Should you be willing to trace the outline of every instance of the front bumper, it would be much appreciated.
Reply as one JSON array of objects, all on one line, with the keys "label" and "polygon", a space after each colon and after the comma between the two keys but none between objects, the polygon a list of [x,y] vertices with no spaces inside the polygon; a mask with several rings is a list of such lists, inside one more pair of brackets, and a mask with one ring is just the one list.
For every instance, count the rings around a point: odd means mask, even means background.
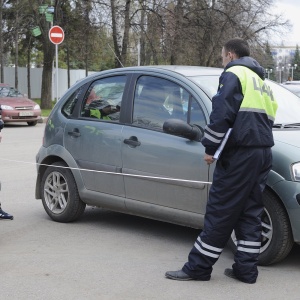
[{"label": "front bumper", "polygon": [[41,110],[21,111],[16,110],[13,110],[9,111],[3,111],[2,114],[2,119],[4,123],[13,122],[33,122],[37,121],[41,119]]}]

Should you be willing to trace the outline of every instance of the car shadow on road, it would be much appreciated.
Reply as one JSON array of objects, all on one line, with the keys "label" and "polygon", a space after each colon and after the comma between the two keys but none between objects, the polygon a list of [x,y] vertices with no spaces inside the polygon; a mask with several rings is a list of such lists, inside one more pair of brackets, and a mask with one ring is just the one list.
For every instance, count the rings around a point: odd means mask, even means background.
[{"label": "car shadow on road", "polygon": [[[199,234],[201,230],[178,225],[146,218],[120,213],[99,208],[94,208],[88,207],[85,212],[82,218],[76,222],[83,225],[86,224],[94,226],[101,226],[102,229],[106,227],[112,229],[140,236],[141,235],[155,238],[164,239],[171,243],[177,243],[189,245],[192,245]],[[300,266],[300,260],[298,259],[300,252],[300,245],[295,244],[289,255],[282,261],[278,263],[267,267],[273,268],[279,265],[285,268],[295,267],[295,261],[299,268]],[[230,252],[229,247],[225,248]]]},{"label": "car shadow on road", "polygon": [[271,265],[275,267],[279,264],[284,267],[288,267],[286,268],[292,267],[296,267],[300,268],[300,262],[299,258],[300,254],[300,246],[296,244],[295,243],[291,251],[287,257],[282,261],[277,264]]},{"label": "car shadow on road", "polygon": [[32,126],[27,126],[29,125],[25,122],[20,122],[22,123],[17,122],[15,123],[5,123],[5,128],[15,128],[26,127],[30,128]]},{"label": "car shadow on road", "polygon": [[120,213],[107,210],[99,208],[93,208],[87,207],[82,218],[75,223],[87,224],[95,226],[101,226],[102,230],[105,226],[106,227],[111,229],[120,230],[124,232],[133,232],[134,235],[138,234],[156,237],[162,237],[170,240],[174,239],[178,241],[185,242],[193,243],[199,234],[200,229],[196,229],[178,225],[137,216]]}]

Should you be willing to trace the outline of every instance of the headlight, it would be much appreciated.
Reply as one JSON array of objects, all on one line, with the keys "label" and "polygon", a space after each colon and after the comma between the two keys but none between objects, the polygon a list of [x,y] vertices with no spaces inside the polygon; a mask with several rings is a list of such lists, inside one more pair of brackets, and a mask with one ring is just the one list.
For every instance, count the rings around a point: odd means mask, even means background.
[{"label": "headlight", "polygon": [[296,163],[292,165],[292,172],[293,180],[296,181],[300,181],[300,163]]},{"label": "headlight", "polygon": [[34,107],[34,110],[39,110],[40,108],[40,107],[37,103]]},{"label": "headlight", "polygon": [[6,105],[1,105],[1,108],[4,110],[13,110],[13,107]]}]

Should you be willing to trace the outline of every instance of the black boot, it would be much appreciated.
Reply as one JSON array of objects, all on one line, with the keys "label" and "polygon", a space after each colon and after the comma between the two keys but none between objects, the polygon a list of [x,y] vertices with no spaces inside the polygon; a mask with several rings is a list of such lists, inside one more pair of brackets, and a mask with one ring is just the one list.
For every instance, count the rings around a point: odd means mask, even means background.
[{"label": "black boot", "polygon": [[13,216],[5,212],[0,208],[0,220],[13,220]]}]

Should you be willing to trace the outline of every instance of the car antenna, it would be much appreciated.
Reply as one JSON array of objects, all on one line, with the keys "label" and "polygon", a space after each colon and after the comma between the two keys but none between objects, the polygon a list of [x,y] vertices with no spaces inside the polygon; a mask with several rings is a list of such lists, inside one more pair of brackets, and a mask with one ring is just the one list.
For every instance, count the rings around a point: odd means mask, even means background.
[{"label": "car antenna", "polygon": [[110,45],[109,43],[108,45],[109,47],[114,54],[117,59],[121,65],[123,68],[124,66],[121,61],[120,61],[118,57]]}]

